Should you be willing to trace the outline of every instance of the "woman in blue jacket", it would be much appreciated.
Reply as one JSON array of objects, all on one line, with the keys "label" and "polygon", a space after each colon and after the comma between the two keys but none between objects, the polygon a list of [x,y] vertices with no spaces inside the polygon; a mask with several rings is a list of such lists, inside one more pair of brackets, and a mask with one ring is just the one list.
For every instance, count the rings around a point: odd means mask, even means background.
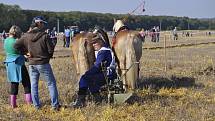
[{"label": "woman in blue jacket", "polygon": [[14,25],[10,28],[9,33],[9,37],[5,40],[4,45],[4,49],[6,54],[6,58],[5,63],[4,61],[6,67],[7,73],[7,78],[10,83],[11,83],[10,96],[10,104],[12,107],[13,108],[17,107],[16,101],[16,97],[18,93],[18,87],[20,82],[21,82],[24,88],[25,95],[25,100],[27,104],[31,104],[32,103],[31,94],[31,88],[29,75],[27,69],[25,65],[25,58],[24,56],[19,54],[14,48],[14,43],[15,43],[17,38],[21,38],[20,37],[22,33],[21,29],[18,26]]}]

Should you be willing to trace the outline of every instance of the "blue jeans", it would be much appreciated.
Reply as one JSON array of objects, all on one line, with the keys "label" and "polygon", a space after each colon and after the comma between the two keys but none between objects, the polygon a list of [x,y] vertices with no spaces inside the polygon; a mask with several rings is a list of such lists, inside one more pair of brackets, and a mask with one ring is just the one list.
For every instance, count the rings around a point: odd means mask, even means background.
[{"label": "blue jeans", "polygon": [[70,44],[70,37],[66,37],[66,47],[69,48]]},{"label": "blue jeans", "polygon": [[49,63],[48,64],[38,65],[29,65],[29,71],[31,82],[31,92],[32,96],[33,104],[36,108],[38,108],[40,107],[40,103],[38,89],[38,84],[40,75],[41,73],[41,75],[45,80],[48,86],[49,91],[51,98],[51,103],[52,107],[56,108],[59,104],[58,97],[58,92],[56,84],[56,81],[52,71],[52,69]]}]

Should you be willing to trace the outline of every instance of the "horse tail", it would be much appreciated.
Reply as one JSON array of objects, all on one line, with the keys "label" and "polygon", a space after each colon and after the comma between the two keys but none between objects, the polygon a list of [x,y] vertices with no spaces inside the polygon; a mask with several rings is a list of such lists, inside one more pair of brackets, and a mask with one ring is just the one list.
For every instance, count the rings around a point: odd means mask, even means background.
[{"label": "horse tail", "polygon": [[86,54],[85,52],[86,56],[86,60],[89,66],[87,67],[90,68],[94,65],[95,59],[95,54],[94,49],[91,43],[90,45],[86,40],[85,43],[85,50]]},{"label": "horse tail", "polygon": [[139,48],[138,47],[140,43],[138,43],[139,41],[139,39],[136,34],[129,32],[127,36],[127,43],[128,41],[126,52],[126,68],[128,72],[127,71],[126,78],[127,82],[130,87],[129,88],[134,89],[136,88],[138,77],[139,79],[139,72],[138,74],[139,68],[138,62],[139,57],[137,56],[139,56],[138,51]]},{"label": "horse tail", "polygon": [[89,68],[89,65],[87,57],[86,42],[84,39],[86,38],[81,38],[82,40],[80,43],[80,44],[77,55],[78,59],[77,57],[77,62],[79,69],[80,75],[84,74]]},{"label": "horse tail", "polygon": [[136,73],[135,75],[136,69],[136,64],[133,63],[136,62],[136,56],[134,42],[134,35],[132,33],[128,33],[127,38],[127,43],[128,41],[126,52],[126,57],[125,61],[126,61],[125,63],[127,71],[126,78],[127,81],[126,82],[128,83],[128,87],[132,89],[135,89]]},{"label": "horse tail", "polygon": [[138,33],[135,37],[134,35],[134,47],[133,45],[135,52],[136,57],[136,61],[137,63],[135,65],[136,70],[135,68],[136,74],[135,72],[136,78],[136,82],[135,83],[137,88],[139,84],[140,79],[139,81],[140,77],[140,60],[142,56],[142,49],[143,43],[142,38]]},{"label": "horse tail", "polygon": [[72,38],[75,39],[71,42],[71,46],[70,46],[72,50],[72,61],[74,64],[76,68],[76,72],[79,76],[80,72],[79,67],[77,63],[78,63],[78,55],[77,50],[79,50],[79,38],[75,37],[77,38]]}]

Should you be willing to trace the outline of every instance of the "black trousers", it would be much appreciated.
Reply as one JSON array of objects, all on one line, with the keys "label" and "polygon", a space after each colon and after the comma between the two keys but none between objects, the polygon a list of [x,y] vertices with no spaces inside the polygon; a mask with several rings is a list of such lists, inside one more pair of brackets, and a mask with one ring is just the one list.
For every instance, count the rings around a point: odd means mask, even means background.
[{"label": "black trousers", "polygon": [[[28,71],[25,65],[23,65],[21,69],[22,73],[22,86],[23,84],[25,94],[31,93],[31,87],[30,78],[28,72]],[[18,82],[11,82],[11,87],[10,94],[13,95],[17,95],[18,94],[18,90],[19,84]]]}]

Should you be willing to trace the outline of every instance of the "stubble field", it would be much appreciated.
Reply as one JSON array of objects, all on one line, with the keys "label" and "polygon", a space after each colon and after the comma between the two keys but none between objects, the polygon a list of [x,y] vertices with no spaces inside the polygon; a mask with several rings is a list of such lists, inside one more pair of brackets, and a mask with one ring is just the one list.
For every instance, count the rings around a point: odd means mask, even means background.
[{"label": "stubble field", "polygon": [[[204,35],[194,36],[189,38],[181,37],[176,41],[169,40],[169,36],[167,35],[166,44],[169,48],[164,49],[164,36],[161,34],[161,42],[157,43],[151,43],[148,37],[144,44],[143,49],[143,53],[140,64],[141,64],[141,77],[139,87],[135,92],[135,96],[125,104],[119,105],[109,105],[105,103],[101,105],[97,106],[89,102],[87,107],[80,109],[74,109],[68,106],[72,101],[72,97],[75,93],[77,86],[77,81],[76,77],[75,66],[72,62],[71,56],[71,49],[62,47],[62,42],[58,42],[55,52],[55,58],[50,61],[56,78],[60,101],[62,108],[58,112],[51,110],[50,103],[50,97],[45,83],[41,77],[39,87],[40,98],[43,106],[41,110],[35,110],[32,106],[24,104],[23,95],[23,88],[21,84],[19,87],[18,104],[18,108],[14,109],[11,108],[8,101],[10,85],[6,80],[6,75],[5,68],[3,64],[0,65],[0,115],[0,120],[6,121],[13,120],[22,120],[26,121],[35,120],[48,121],[52,120],[63,121],[113,121],[117,120],[122,121],[183,121],[211,121],[215,120],[215,78],[214,74],[215,52],[214,50],[215,46],[215,34],[209,37]],[[4,59],[4,54],[1,46],[0,59],[2,63]],[[185,46],[190,43],[192,45]]]}]

